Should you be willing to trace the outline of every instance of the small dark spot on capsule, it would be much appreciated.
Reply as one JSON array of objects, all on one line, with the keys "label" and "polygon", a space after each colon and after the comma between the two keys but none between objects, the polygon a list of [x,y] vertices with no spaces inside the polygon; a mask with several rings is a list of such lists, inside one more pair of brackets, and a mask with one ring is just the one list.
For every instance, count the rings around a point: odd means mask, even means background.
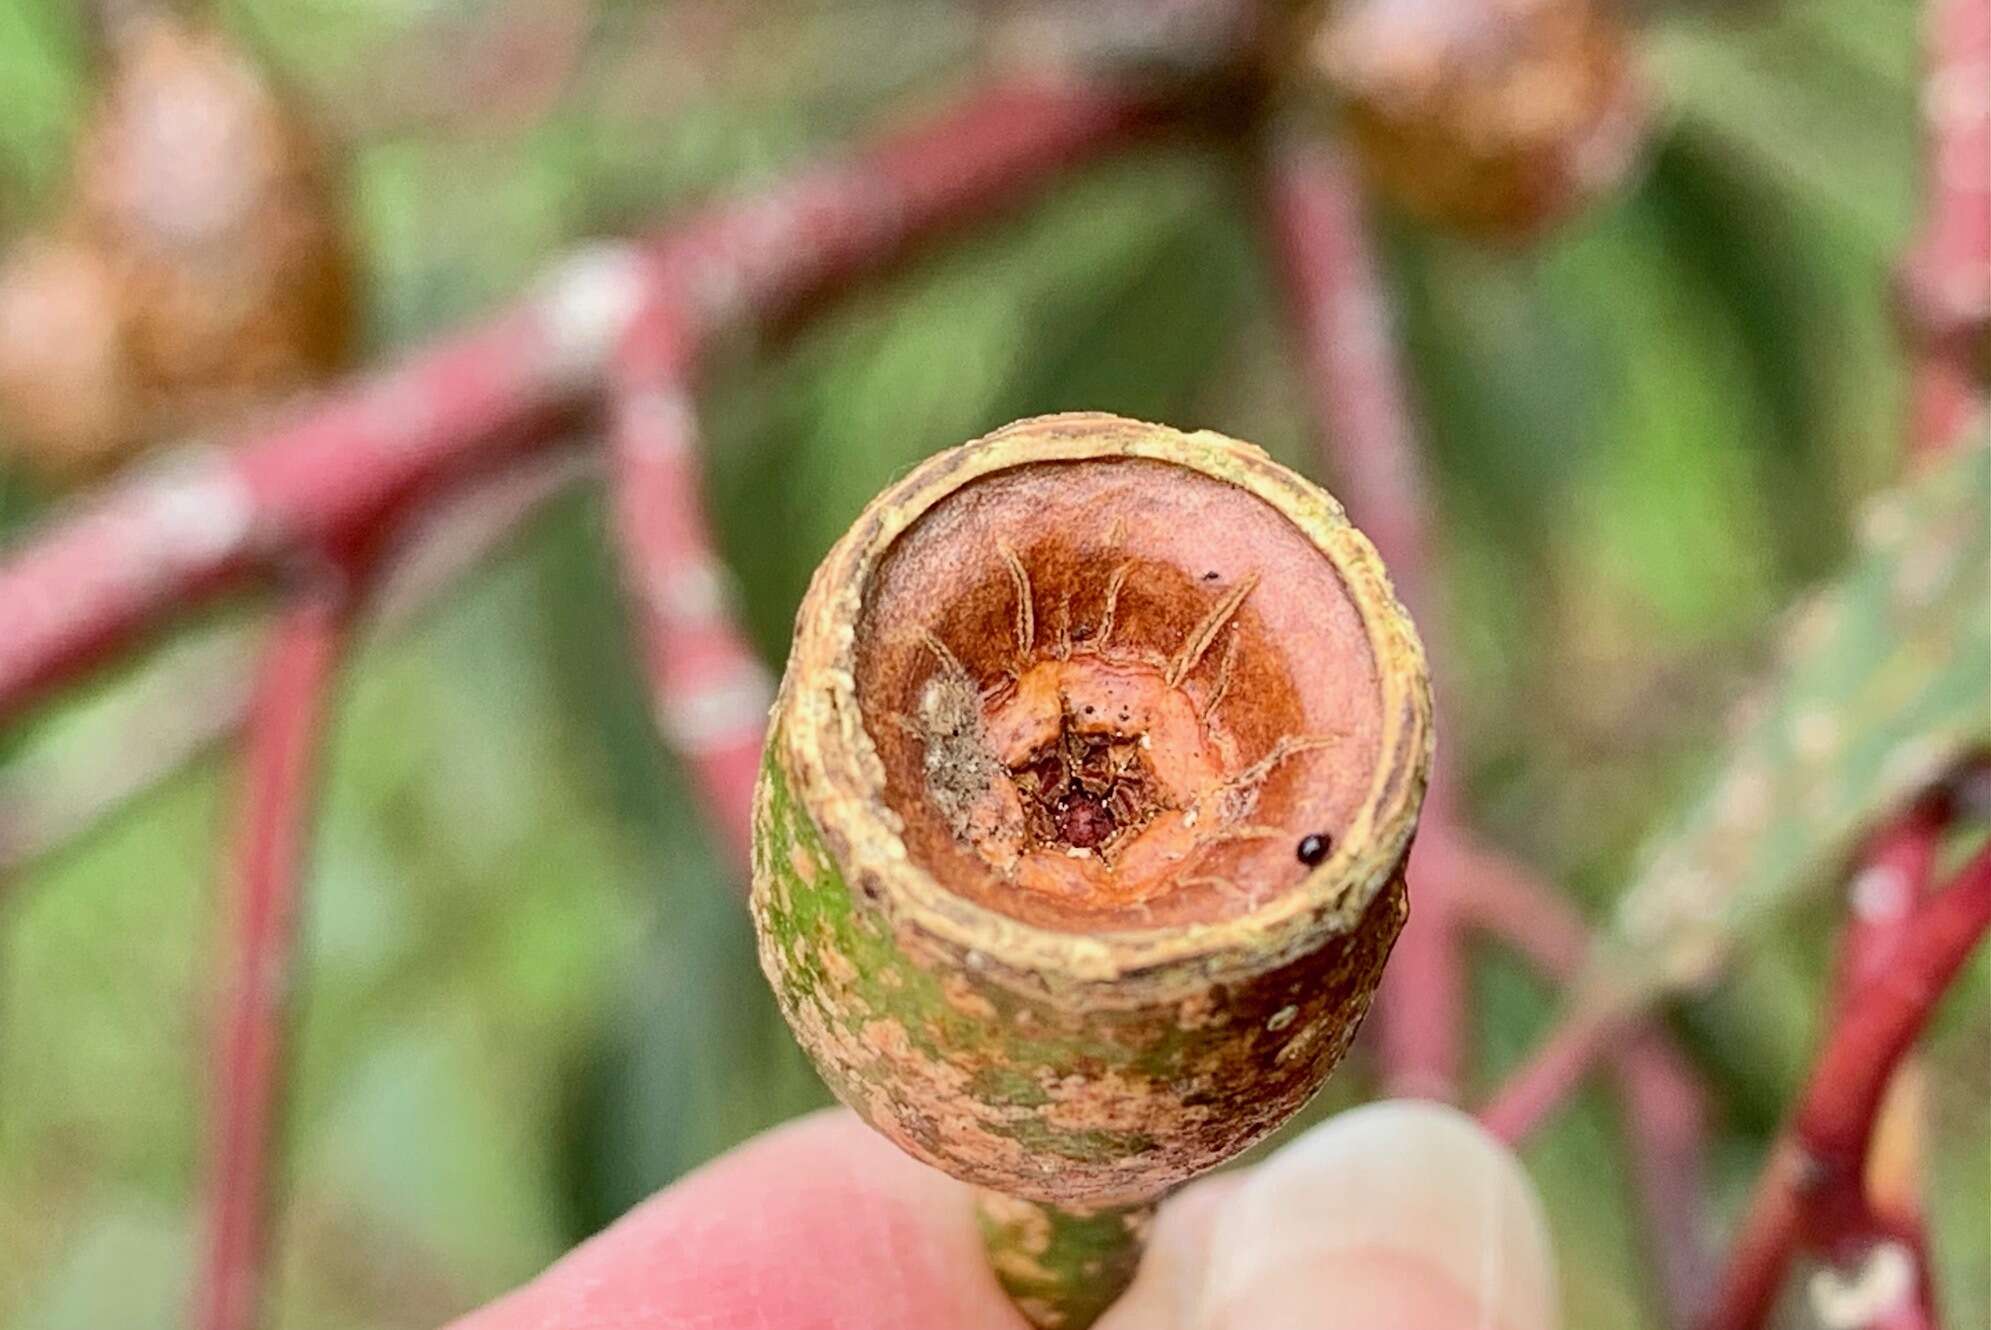
[{"label": "small dark spot on capsule", "polygon": [[1218,579],[1221,574],[1217,571],[1213,570],[1206,572],[1203,576],[1203,581],[1214,581]]},{"label": "small dark spot on capsule", "polygon": [[1332,839],[1327,833],[1313,833],[1301,838],[1297,848],[1297,856],[1302,863],[1310,867],[1316,866],[1326,859],[1332,850]]},{"label": "small dark spot on capsule", "polygon": [[1091,715],[1095,713],[1095,707],[1092,705],[1088,705],[1083,708],[1084,714]]}]

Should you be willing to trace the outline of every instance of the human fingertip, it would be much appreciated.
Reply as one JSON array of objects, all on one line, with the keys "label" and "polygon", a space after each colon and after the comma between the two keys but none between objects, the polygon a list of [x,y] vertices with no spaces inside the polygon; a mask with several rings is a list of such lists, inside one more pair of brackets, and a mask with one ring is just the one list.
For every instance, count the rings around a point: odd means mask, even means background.
[{"label": "human fingertip", "polygon": [[1206,1276],[1211,1233],[1226,1201],[1244,1181],[1245,1173],[1234,1171],[1207,1177],[1191,1185],[1165,1203],[1154,1226],[1134,1283],[1095,1326],[1094,1330],[1190,1330]]},{"label": "human fingertip", "polygon": [[1351,1111],[1313,1129],[1248,1174],[1213,1217],[1199,1301],[1184,1330],[1554,1330],[1559,1323],[1554,1266],[1545,1215],[1532,1185],[1514,1156],[1466,1114],[1441,1104],[1394,1100]]},{"label": "human fingertip", "polygon": [[827,1111],[796,1121],[757,1138],[679,1181],[568,1255],[532,1282],[453,1325],[452,1330],[539,1330],[551,1326],[612,1326],[622,1330],[669,1330],[689,1326],[863,1327],[867,1330],[1025,1330],[987,1267],[965,1187],[912,1160],[845,1111]]}]

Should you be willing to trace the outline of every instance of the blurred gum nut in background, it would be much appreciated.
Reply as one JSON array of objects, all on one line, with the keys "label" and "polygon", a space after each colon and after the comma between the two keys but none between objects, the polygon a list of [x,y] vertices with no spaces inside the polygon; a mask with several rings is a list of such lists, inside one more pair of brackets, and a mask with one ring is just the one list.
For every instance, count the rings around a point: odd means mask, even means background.
[{"label": "blurred gum nut in background", "polygon": [[19,240],[0,264],[0,428],[37,468],[57,476],[83,476],[112,463],[142,442],[142,423],[126,351],[126,329],[114,270],[95,246],[70,238],[35,236]]},{"label": "blurred gum nut in background", "polygon": [[1608,0],[1340,0],[1328,8],[1310,42],[1306,63],[1341,107],[1364,171],[1387,199],[1425,222],[1475,235],[1512,241],[1532,239],[1618,188],[1638,162],[1648,129],[1648,98],[1637,68],[1633,28]]},{"label": "blurred gum nut in background", "polygon": [[194,428],[223,428],[295,391],[322,382],[349,360],[357,328],[352,257],[341,225],[334,181],[321,141],[239,47],[213,25],[182,20],[150,5],[114,5],[104,23],[99,86],[75,150],[69,207],[49,233],[20,240],[0,265],[0,428],[33,467],[58,480],[82,480],[109,470],[147,446]]},{"label": "blurred gum nut in background", "polygon": [[929,460],[874,501],[824,560],[805,599],[770,733],[756,809],[754,904],[763,966],[798,1037],[838,1096],[910,1154],[980,1188],[982,1226],[998,1277],[1040,1326],[1088,1326],[1132,1278],[1155,1201],[1261,1139],[1306,1103],[1353,1040],[1407,908],[1403,868],[1425,784],[1432,738],[1423,652],[1372,547],[1330,497],[1248,444],[1090,413],[1027,420]]}]

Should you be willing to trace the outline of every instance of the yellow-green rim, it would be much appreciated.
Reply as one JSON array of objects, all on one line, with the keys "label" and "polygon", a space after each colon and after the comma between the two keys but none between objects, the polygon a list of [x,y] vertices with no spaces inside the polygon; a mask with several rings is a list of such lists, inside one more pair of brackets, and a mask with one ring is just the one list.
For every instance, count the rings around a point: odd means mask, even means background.
[{"label": "yellow-green rim", "polygon": [[[824,559],[805,598],[776,716],[783,765],[853,889],[861,887],[903,939],[940,946],[956,961],[1047,992],[1110,985],[1125,1000],[1264,971],[1352,930],[1401,865],[1415,827],[1433,749],[1432,706],[1424,650],[1374,548],[1331,495],[1280,465],[1255,446],[1209,431],[1190,433],[1099,413],[1069,413],[1022,420],[927,460],[877,497]],[[1332,855],[1297,884],[1249,914],[1206,923],[1086,934],[1035,926],[964,898],[942,885],[907,854],[898,817],[881,799],[885,771],[862,720],[856,692],[856,633],[865,590],[891,544],[944,496],[981,477],[1027,464],[1113,457],[1143,458],[1178,465],[1247,490],[1290,520],[1334,564],[1365,627],[1382,691],[1380,747],[1370,789]]]}]

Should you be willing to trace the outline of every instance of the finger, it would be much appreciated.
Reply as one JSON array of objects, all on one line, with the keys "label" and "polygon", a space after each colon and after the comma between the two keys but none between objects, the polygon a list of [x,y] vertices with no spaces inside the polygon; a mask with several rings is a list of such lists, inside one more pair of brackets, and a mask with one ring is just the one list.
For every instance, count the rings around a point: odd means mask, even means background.
[{"label": "finger", "polygon": [[1200,1299],[1206,1276],[1215,1225],[1225,1206],[1249,1175],[1244,1170],[1217,1175],[1192,1184],[1167,1202],[1157,1218],[1135,1282],[1096,1325],[1095,1330],[1192,1330],[1191,1316]]},{"label": "finger", "polygon": [[1540,1203],[1515,1159],[1466,1115],[1435,1103],[1393,1102],[1354,1110],[1316,1128],[1215,1195],[1194,1187],[1180,1199],[1191,1207],[1181,1218],[1166,1207],[1148,1260],[1128,1297],[1101,1322],[1100,1330],[1554,1330],[1558,1323],[1552,1255]]},{"label": "finger", "polygon": [[844,1110],[816,1114],[760,1138],[662,1192],[510,1296],[456,1323],[452,1330],[544,1330],[580,1326],[593,1330],[705,1330],[711,1327],[774,1327],[796,1330],[1026,1330],[988,1272],[965,1189],[904,1155]]}]

